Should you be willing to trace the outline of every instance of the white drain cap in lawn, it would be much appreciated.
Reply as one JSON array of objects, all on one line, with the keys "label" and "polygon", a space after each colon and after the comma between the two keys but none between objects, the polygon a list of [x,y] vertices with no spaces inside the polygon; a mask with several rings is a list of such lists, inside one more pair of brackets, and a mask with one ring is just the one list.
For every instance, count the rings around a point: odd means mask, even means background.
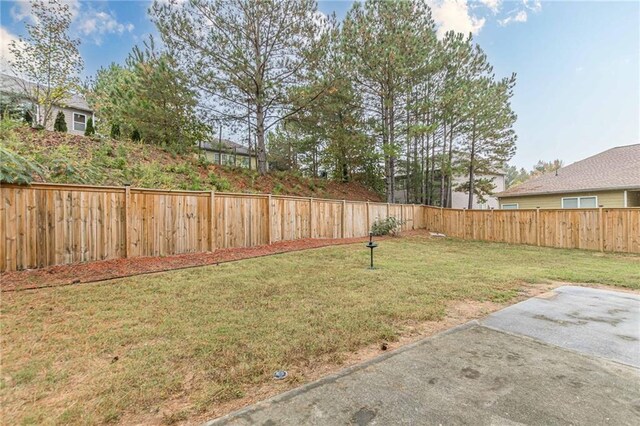
[{"label": "white drain cap in lawn", "polygon": [[287,371],[281,370],[279,370],[275,372],[273,377],[277,380],[281,380],[287,377],[288,374]]}]

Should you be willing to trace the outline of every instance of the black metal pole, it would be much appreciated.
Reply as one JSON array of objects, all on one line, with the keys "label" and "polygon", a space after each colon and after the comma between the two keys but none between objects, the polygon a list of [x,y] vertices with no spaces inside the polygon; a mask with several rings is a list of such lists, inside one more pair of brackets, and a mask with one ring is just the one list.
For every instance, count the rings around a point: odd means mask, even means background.
[{"label": "black metal pole", "polygon": [[370,269],[374,269],[373,258],[373,247],[371,247],[370,252],[371,252],[370,259]]}]

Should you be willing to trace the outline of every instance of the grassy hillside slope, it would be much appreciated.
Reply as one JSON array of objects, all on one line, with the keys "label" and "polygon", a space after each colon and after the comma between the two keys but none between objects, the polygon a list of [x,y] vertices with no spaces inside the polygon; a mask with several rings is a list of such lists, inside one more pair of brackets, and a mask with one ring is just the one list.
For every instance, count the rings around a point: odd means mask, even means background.
[{"label": "grassy hillside slope", "polygon": [[79,136],[7,125],[3,122],[0,137],[2,146],[39,165],[43,175],[34,177],[36,181],[101,185],[122,185],[129,183],[135,187],[194,190],[214,190],[226,192],[267,193],[325,198],[380,201],[382,196],[356,182],[344,183],[318,178],[308,178],[292,172],[274,172],[262,177],[255,171],[236,167],[214,165],[198,157],[196,153],[181,155],[171,153],[159,147],[138,142],[118,141],[108,138]]}]

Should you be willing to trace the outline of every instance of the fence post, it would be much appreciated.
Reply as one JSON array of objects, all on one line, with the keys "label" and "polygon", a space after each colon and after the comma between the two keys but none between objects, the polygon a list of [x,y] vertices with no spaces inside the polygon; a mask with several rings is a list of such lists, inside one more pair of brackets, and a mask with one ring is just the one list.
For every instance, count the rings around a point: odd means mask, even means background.
[{"label": "fence post", "polygon": [[314,237],[314,224],[313,217],[314,219],[313,203],[313,199],[311,196],[309,199],[309,210],[310,214],[309,221],[309,225],[310,229],[309,234],[310,234],[309,238],[313,239]]},{"label": "fence post", "polygon": [[463,231],[462,238],[466,240],[466,225],[467,209],[463,208]]},{"label": "fence post", "polygon": [[415,226],[416,220],[416,207],[417,207],[414,203],[412,206],[413,219],[412,226],[412,230],[415,230],[416,228],[416,224]]},{"label": "fence post", "polygon": [[535,222],[536,241],[536,245],[540,247],[541,242],[540,241],[540,224],[539,220],[540,206],[536,207]]},{"label": "fence post", "polygon": [[268,244],[271,245],[272,243],[272,195],[270,194],[268,195],[267,216],[267,224]]},{"label": "fence post", "polygon": [[604,252],[604,224],[603,209],[603,205],[599,205],[598,209],[599,227],[599,248],[601,252]]},{"label": "fence post", "polygon": [[443,207],[440,207],[440,219],[439,228],[437,232],[442,233],[444,233],[444,228],[443,211]]},{"label": "fence post", "polygon": [[391,216],[389,216],[390,210],[390,203],[387,203],[387,212],[386,217],[387,219]]},{"label": "fence post", "polygon": [[345,238],[346,218],[346,200],[343,199],[342,202],[342,207],[341,232],[341,238]]},{"label": "fence post", "polygon": [[370,209],[370,205],[369,201],[366,201],[366,214],[367,232],[366,230],[367,235],[368,235],[371,229],[370,220],[370,215],[369,211]]},{"label": "fence post", "polygon": [[215,191],[211,189],[210,193],[209,214],[209,248],[212,253],[215,249]]},{"label": "fence post", "polygon": [[125,203],[124,214],[125,231],[124,240],[124,257],[127,258],[130,256],[130,225],[131,221],[130,218],[131,198],[130,185],[128,182],[125,186],[125,196],[124,205]]}]

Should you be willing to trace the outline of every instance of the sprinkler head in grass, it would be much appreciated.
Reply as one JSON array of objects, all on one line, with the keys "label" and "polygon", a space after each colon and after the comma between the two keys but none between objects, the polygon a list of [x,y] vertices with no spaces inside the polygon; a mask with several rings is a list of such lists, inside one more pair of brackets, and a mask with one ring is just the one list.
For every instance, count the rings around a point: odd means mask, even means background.
[{"label": "sprinkler head in grass", "polygon": [[275,380],[281,380],[287,377],[288,374],[287,371],[283,370],[279,370],[275,372],[273,376]]},{"label": "sprinkler head in grass", "polygon": [[367,243],[366,247],[370,249],[370,268],[368,269],[374,269],[373,253],[374,247],[375,249],[378,245],[377,243],[373,242],[372,238],[374,233],[370,232],[369,235],[370,238],[368,243]]}]

